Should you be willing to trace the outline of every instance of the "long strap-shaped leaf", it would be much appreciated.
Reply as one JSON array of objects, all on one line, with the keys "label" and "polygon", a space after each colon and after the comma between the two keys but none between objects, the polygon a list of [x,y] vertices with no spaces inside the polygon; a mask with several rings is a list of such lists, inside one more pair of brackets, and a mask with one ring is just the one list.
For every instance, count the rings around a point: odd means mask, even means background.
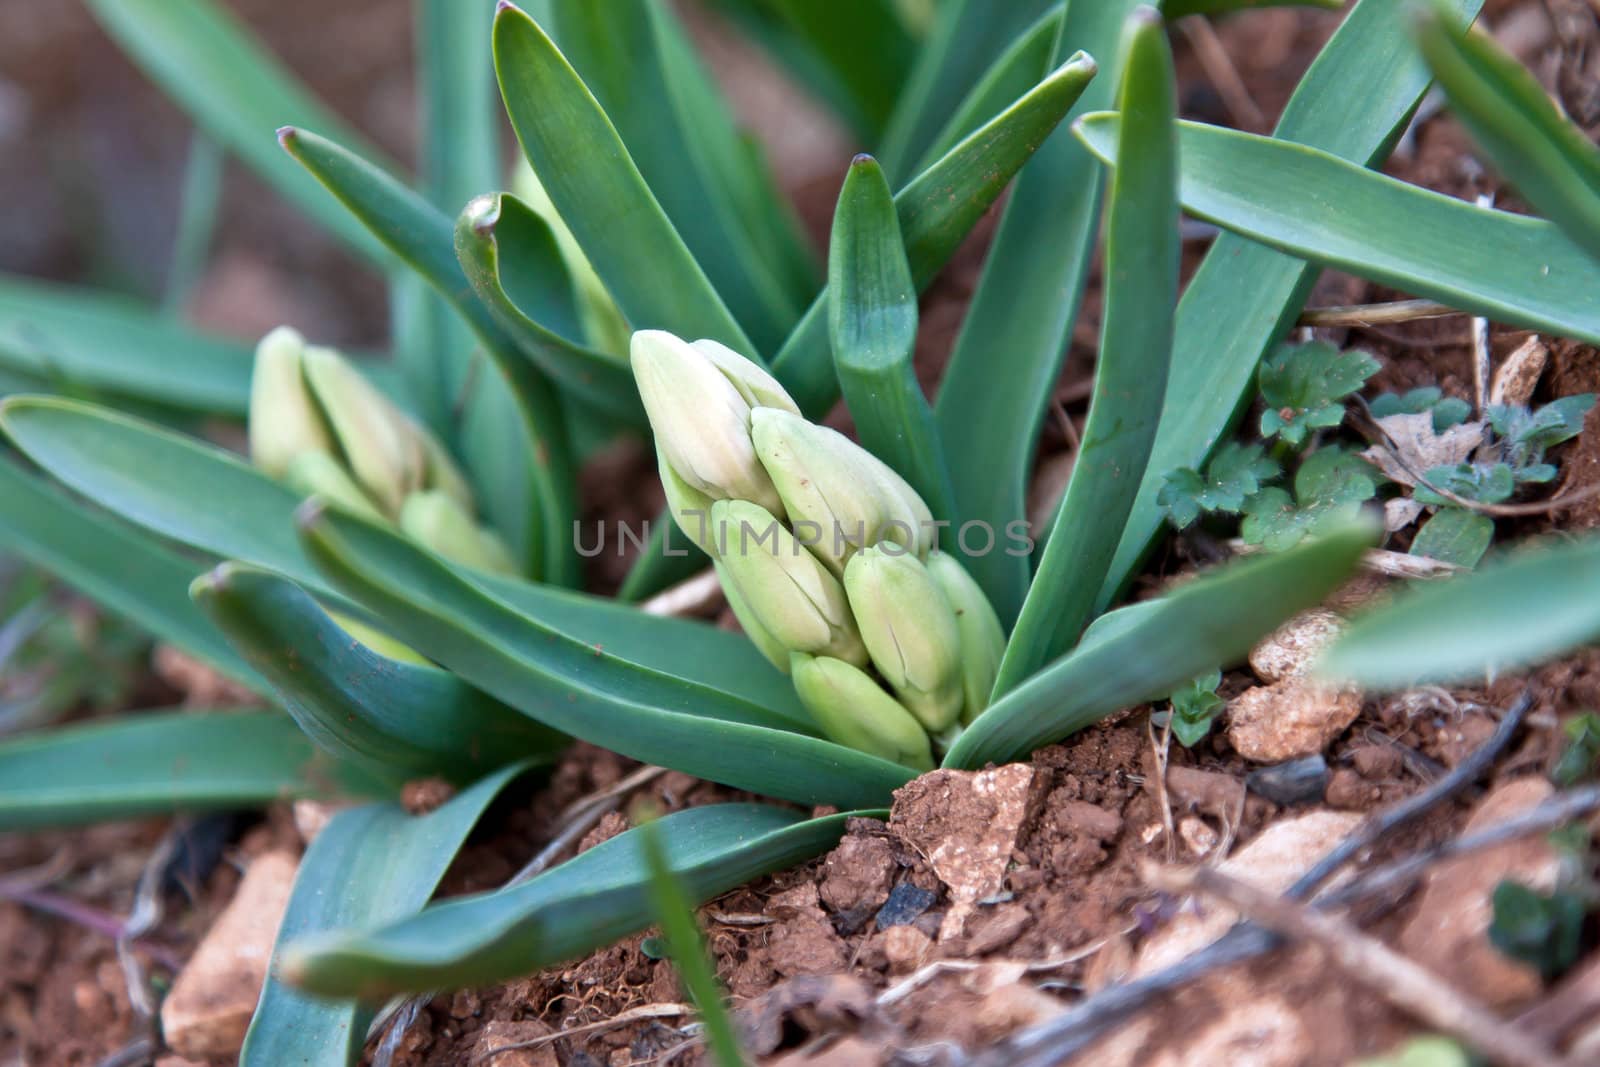
[{"label": "long strap-shaped leaf", "polygon": [[[927,286],[1016,173],[1071,108],[1096,71],[1093,59],[1081,53],[1053,72],[1009,108],[969,136],[897,194],[895,204],[914,281],[919,291]],[[832,299],[826,291],[819,295],[773,361],[773,370],[800,406],[814,417],[825,411],[838,397],[838,382],[832,359],[828,308]],[[620,595],[636,601],[706,566],[702,555],[690,547],[667,515],[655,523],[653,538],[626,580]]]},{"label": "long strap-shaped leaf", "polygon": [[1592,535],[1569,544],[1528,544],[1474,573],[1422,585],[1358,617],[1316,665],[1317,673],[1382,691],[1424,684],[1482,682],[1486,676],[1536,664],[1600,638],[1600,548],[1600,539]]},{"label": "long strap-shaped leaf", "polygon": [[330,798],[391,796],[392,790],[357,768],[320,754],[290,718],[277,711],[237,712],[137,711],[112,722],[71,726],[0,742],[0,832],[168,814],[248,808],[300,797]]},{"label": "long strap-shaped leaf", "polygon": [[1533,207],[1560,225],[1567,237],[1600,259],[1600,154],[1585,134],[1558,111],[1536,78],[1484,33],[1467,31],[1447,9],[1423,7],[1418,11],[1415,32],[1421,51],[1450,102],[1451,110]]},{"label": "long strap-shaped leaf", "polygon": [[994,691],[997,696],[1018,685],[1043,664],[1070,648],[1090,619],[1104,570],[1114,556],[1127,514],[1132,507],[1157,430],[1172,347],[1173,314],[1177,298],[1179,255],[1177,183],[1176,85],[1163,25],[1152,9],[1140,9],[1129,20],[1124,45],[1119,154],[1131,164],[1116,171],[1109,184],[1103,273],[1106,280],[1100,344],[1089,416],[1065,496],[1055,518],[1039,566],[1002,659]]},{"label": "long strap-shaped leaf", "polygon": [[458,578],[410,544],[361,521],[329,509],[309,509],[301,514],[302,538],[319,565],[347,593],[379,613],[400,638],[475,685],[555,728],[629,756],[732,786],[798,802],[859,806],[885,802],[892,791],[913,776],[906,768],[809,736],[789,732],[782,717],[689,680],[650,671],[541,625]]},{"label": "long strap-shaped leaf", "polygon": [[267,182],[351,248],[382,267],[393,263],[380,244],[326,196],[308,177],[274,150],[271,131],[289,122],[323,130],[347,144],[362,145],[364,154],[378,158],[350,128],[318,102],[282,64],[250,37],[247,31],[211,0],[90,0],[89,6],[104,27],[156,83],[172,96],[215,140],[245,161]]},{"label": "long strap-shaped leaf", "polygon": [[5,457],[0,460],[0,547],[44,569],[103,606],[194,655],[233,679],[265,694],[271,691],[266,681],[240,657],[183,593],[204,564],[181,555],[141,530],[129,526],[112,516],[88,508]]},{"label": "long strap-shaped leaf", "polygon": [[549,761],[566,746],[568,739],[473,688],[454,675],[434,667],[390,659],[369,648],[340,627],[311,597],[287,579],[260,569],[228,563],[199,578],[190,589],[195,601],[273,685],[281,702],[315,743],[338,758],[368,766],[375,776],[404,779],[438,775],[460,782],[518,760]]},{"label": "long strap-shaped leaf", "polygon": [[336,814],[312,841],[300,863],[291,896],[277,932],[273,960],[240,1054],[241,1067],[350,1067],[360,1060],[372,1006],[310,997],[285,985],[277,975],[288,945],[303,937],[403,920],[422,909],[486,808],[526,767],[514,764],[478,782],[429,814],[413,817],[397,804],[368,805]]},{"label": "long strap-shaped leaf", "polygon": [[[582,324],[572,285],[553,233],[544,219],[513,195],[498,193],[477,198],[466,207],[456,224],[455,245],[460,264],[479,301],[517,347],[564,388],[607,412],[638,426],[646,425],[636,387],[627,366],[615,357],[580,344]],[[511,289],[537,297],[529,303],[544,310],[543,323],[528,313]]]},{"label": "long strap-shaped leaf", "polygon": [[883,131],[918,58],[918,47],[893,0],[770,0],[769,4],[833,76],[849,106],[847,113],[858,133],[871,144]]},{"label": "long strap-shaped leaf", "polygon": [[[1317,264],[1334,267],[1501,321],[1600,344],[1600,266],[1547,221],[1481,207],[1381,175],[1311,148],[1206,125],[1181,122],[1182,171],[1181,194],[1186,211],[1232,231]],[[1085,143],[1115,165],[1118,116],[1105,113],[1085,117],[1078,126]]]},{"label": "long strap-shaped leaf", "polygon": [[1307,6],[1336,9],[1342,6],[1343,0],[1164,0],[1162,7],[1164,15],[1170,20],[1193,15],[1207,15],[1226,14],[1234,11],[1260,7],[1277,6]]},{"label": "long strap-shaped leaf", "polygon": [[1294,614],[1317,604],[1352,572],[1374,534],[1368,523],[1357,523],[1279,554],[1229,564],[1156,600],[1144,601],[1097,618],[1075,649],[994,703],[965,731],[946,755],[944,766],[970,769],[1017,760],[1114,712],[1162,696],[1199,674],[1244,656],[1255,642]]},{"label": "long strap-shaped leaf", "polygon": [[[304,555],[294,534],[293,513],[301,501],[295,494],[223,450],[94,405],[51,397],[17,397],[0,404],[0,426],[26,454],[65,484],[141,527],[220,557],[239,560],[283,574],[312,593],[343,602]],[[651,615],[603,599],[508,578],[474,574],[465,579],[482,585],[518,610],[585,643],[602,644],[614,654],[655,670],[690,673],[698,680],[733,692],[799,725],[809,722],[786,678],[773,669],[747,639],[697,622]]]},{"label": "long strap-shaped leaf", "polygon": [[662,328],[690,338],[715,338],[753,359],[758,355],[651,192],[604,111],[545,32],[527,14],[508,2],[497,12],[493,40],[495,64],[508,115],[529,160],[555,206],[626,317],[635,328]]},{"label": "long strap-shaped leaf", "polygon": [[103,391],[183,410],[241,416],[248,407],[252,355],[246,346],[196,331],[124,299],[6,275],[0,279],[0,367],[43,380]]},{"label": "long strap-shaped leaf", "polygon": [[[1258,360],[1289,330],[1317,274],[1315,267],[1231,234],[1224,234],[1214,243],[1180,299],[1166,400],[1155,446],[1116,557],[1103,584],[1096,610],[1102,610],[1119,597],[1166,521],[1156,499],[1167,474],[1180,466],[1198,467],[1234,421],[1252,389]],[[1388,0],[1359,0],[1309,69],[1285,109],[1274,135],[1365,164],[1385,156],[1427,87],[1429,74],[1404,34],[1404,5]],[[1470,16],[1482,0],[1451,0],[1457,10]]]},{"label": "long strap-shaped leaf", "polygon": [[[1025,491],[1038,435],[1070,338],[1099,226],[1102,167],[1061,127],[1047,139],[1012,191],[938,393],[936,417],[947,440],[961,443],[949,453],[957,512],[962,522],[982,522],[996,532],[1027,516]],[[1058,58],[1067,47],[1084,47],[1110,65],[1078,101],[1078,110],[1108,106],[1120,81],[1118,46],[1123,22],[1140,0],[1107,0],[1091,4],[1069,3],[1057,47]],[[1029,583],[1031,560],[1024,554],[992,551],[969,559],[969,568],[1006,625],[1016,618]]]},{"label": "long strap-shaped leaf", "polygon": [[[411,918],[368,930],[302,939],[287,947],[281,971],[295,984],[315,994],[373,999],[391,994],[484,985],[518,976],[573,957],[645,928],[652,920],[648,894],[649,872],[638,846],[637,831],[628,831],[521,885],[440,903]],[[755,804],[726,804],[693,808],[664,817],[657,824],[672,867],[692,897],[700,902],[766,873],[791,866],[833,847],[843,833],[846,820],[859,812],[809,819],[794,811]]]},{"label": "long strap-shaped leaf", "polygon": [[[575,507],[574,472],[560,411],[548,382],[524,359],[473,293],[455,253],[452,221],[388,173],[333,142],[310,132],[286,128],[278,133],[284,147],[387,246],[428,280],[471,326],[517,405],[519,441],[501,442],[493,490],[483,494],[485,511],[532,569],[533,577],[557,584],[575,584],[579,571],[569,538]],[[509,445],[516,449],[516,463],[504,466],[504,449]]]},{"label": "long strap-shaped leaf", "polygon": [[950,518],[952,501],[942,444],[912,362],[918,320],[917,297],[891,193],[875,159],[859,155],[852,163],[841,192],[833,224],[829,258],[830,331],[838,379],[862,445],[900,473],[940,517]]}]

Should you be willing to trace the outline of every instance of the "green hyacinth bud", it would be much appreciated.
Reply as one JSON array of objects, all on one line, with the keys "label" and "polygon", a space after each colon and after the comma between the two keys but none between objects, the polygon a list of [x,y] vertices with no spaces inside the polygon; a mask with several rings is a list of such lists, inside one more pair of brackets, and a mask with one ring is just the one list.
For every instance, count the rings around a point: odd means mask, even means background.
[{"label": "green hyacinth bud", "polygon": [[786,675],[790,669],[790,651],[764,627],[740,595],[737,587],[727,576],[720,564],[714,564],[716,571],[729,606],[747,637],[770,662]]},{"label": "green hyacinth bud", "polygon": [[861,669],[837,659],[796,653],[791,658],[790,670],[797,694],[824,734],[836,743],[924,772],[934,768],[929,738],[915,718]]},{"label": "green hyacinth bud", "polygon": [[1004,630],[995,612],[981,588],[960,563],[948,553],[934,552],[929,555],[926,567],[954,612],[960,637],[962,687],[964,694],[962,722],[968,724],[987,707],[1006,642]]},{"label": "green hyacinth bud", "polygon": [[451,496],[439,490],[425,490],[412,493],[405,500],[399,515],[399,526],[405,534],[445,558],[469,567],[494,573],[515,574],[517,570],[508,550],[493,533],[479,527]]},{"label": "green hyacinth bud", "polygon": [[667,501],[667,508],[677,526],[694,543],[709,555],[715,555],[712,546],[710,510],[714,502],[710,497],[684,482],[667,461],[658,446],[657,451],[658,470]]},{"label": "green hyacinth bud", "polygon": [[842,574],[850,557],[863,547],[889,541],[919,554],[925,553],[934,531],[932,514],[916,492],[886,464],[839,432],[807,421],[797,414],[771,408],[756,408],[752,413],[752,437],[758,459],[771,477],[796,533],[836,574]]},{"label": "green hyacinth bud", "polygon": [[840,582],[766,509],[745,500],[726,500],[712,504],[711,521],[716,557],[721,565],[721,573],[757,623],[786,649],[834,657],[864,666],[868,658]]},{"label": "green hyacinth bud", "polygon": [[282,478],[295,456],[311,451],[331,456],[338,447],[304,379],[302,359],[306,347],[302,336],[290,327],[280,327],[267,334],[257,345],[252,376],[248,428],[250,455],[255,466],[272,478]]},{"label": "green hyacinth bud", "polygon": [[631,367],[659,448],[679,477],[688,485],[713,499],[749,500],[782,517],[782,505],[770,478],[757,460],[750,437],[751,406],[731,379],[698,349],[671,334],[657,330],[636,331],[630,345]]},{"label": "green hyacinth bud", "polygon": [[763,408],[781,409],[798,416],[801,410],[777,380],[757,365],[721,343],[710,339],[701,339],[691,342],[691,346],[708,360],[726,377],[752,409]]},{"label": "green hyacinth bud", "polygon": [[412,423],[411,428],[422,448],[424,459],[424,487],[445,492],[467,513],[476,515],[476,503],[470,484],[453,459],[438,440],[424,428]]},{"label": "green hyacinth bud", "polygon": [[303,497],[318,496],[353,514],[381,523],[387,522],[385,517],[349,475],[348,471],[336,460],[326,452],[302,452],[291,460],[280,478],[287,487]]},{"label": "green hyacinth bud", "polygon": [[873,664],[910,711],[930,733],[939,733],[958,721],[962,706],[960,633],[954,613],[924,564],[902,549],[878,546],[860,550],[845,567],[844,588]]},{"label": "green hyacinth bud", "polygon": [[332,349],[308,346],[303,355],[306,379],[333,428],[345,460],[355,478],[389,516],[397,515],[406,497],[422,486],[426,460],[420,437],[410,420],[373,386],[345,358]]}]

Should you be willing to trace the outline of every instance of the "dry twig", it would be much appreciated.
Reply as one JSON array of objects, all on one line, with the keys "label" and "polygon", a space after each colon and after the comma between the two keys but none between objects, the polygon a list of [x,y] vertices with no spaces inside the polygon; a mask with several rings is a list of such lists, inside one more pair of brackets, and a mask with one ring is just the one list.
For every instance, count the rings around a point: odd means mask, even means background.
[{"label": "dry twig", "polygon": [[484,1051],[467,1062],[467,1067],[486,1063],[503,1054],[514,1051],[539,1048],[560,1040],[609,1030],[641,1020],[678,1017],[690,1014],[694,1011],[690,1005],[679,1003],[655,1003],[642,1005],[622,1012],[610,1018],[570,1028],[529,1040],[507,1044]]}]

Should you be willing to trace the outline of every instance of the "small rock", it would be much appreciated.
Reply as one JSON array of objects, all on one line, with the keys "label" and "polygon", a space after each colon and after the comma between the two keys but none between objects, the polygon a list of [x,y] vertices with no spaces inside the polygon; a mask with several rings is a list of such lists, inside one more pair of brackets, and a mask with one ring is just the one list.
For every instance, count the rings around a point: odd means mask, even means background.
[{"label": "small rock", "polygon": [[767,900],[764,910],[767,914],[780,919],[791,918],[797,915],[820,911],[820,899],[818,889],[814,882],[806,881],[773,896]]},{"label": "small rock", "polygon": [[1170,1047],[1148,1063],[1150,1067],[1185,1067],[1189,1065],[1227,1064],[1236,1067],[1297,1067],[1315,1061],[1316,1043],[1298,1008],[1278,997],[1267,996],[1231,1003],[1222,1015],[1185,1040],[1181,1052]]},{"label": "small rock", "polygon": [[1108,842],[1116,839],[1122,831],[1123,819],[1120,814],[1095,804],[1077,800],[1056,801],[1051,810],[1063,828],[1080,832],[1099,842]]},{"label": "small rock", "polygon": [[1305,758],[1258,769],[1246,775],[1247,787],[1258,795],[1280,806],[1290,806],[1312,802],[1321,797],[1329,777],[1328,765],[1320,753]]},{"label": "small rock", "polygon": [[342,808],[342,805],[307,799],[301,799],[293,802],[291,810],[295,827],[303,843],[308,846]]},{"label": "small rock", "polygon": [[937,896],[933,890],[921,888],[910,882],[903,882],[895,887],[875,916],[876,929],[882,930],[912,923],[927,910]]},{"label": "small rock", "polygon": [[1324,609],[1314,609],[1295,616],[1251,650],[1248,660],[1252,670],[1263,682],[1272,683],[1307,674],[1317,654],[1342,632],[1344,623],[1338,615]]},{"label": "small rock", "polygon": [[1215,849],[1220,839],[1216,831],[1201,819],[1195,816],[1187,816],[1179,821],[1177,829],[1179,837],[1190,854],[1198,858],[1208,855]]},{"label": "small rock", "polygon": [[537,1020],[515,1021],[495,1019],[485,1023],[479,1033],[472,1058],[474,1062],[481,1061],[493,1067],[560,1067],[554,1041],[534,1048],[512,1049],[495,1054],[494,1050],[546,1037],[554,1032],[550,1026]]},{"label": "small rock", "polygon": [[786,1053],[770,1062],[769,1067],[876,1067],[883,1062],[883,1047],[855,1036],[850,1036],[819,1048],[805,1048]]},{"label": "small rock", "polygon": [[293,853],[278,851],[259,855],[247,869],[231,902],[209,929],[163,1001],[160,1012],[162,1028],[168,1046],[179,1054],[193,1059],[237,1054],[260,994],[278,928],[290,894],[298,863]]},{"label": "small rock", "polygon": [[772,966],[783,976],[829,974],[843,969],[847,959],[846,947],[821,908],[815,883],[807,881],[767,901],[765,912],[781,920],[770,929],[768,942]]},{"label": "small rock", "polygon": [[451,799],[456,793],[455,787],[445,779],[438,777],[432,777],[406,782],[402,787],[400,799],[401,804],[411,815],[424,815],[436,810]]},{"label": "small rock", "polygon": [[1026,907],[1020,904],[1012,903],[981,911],[971,924],[963,954],[970,957],[981,956],[1010,945],[1031,923],[1031,917]]},{"label": "small rock", "polygon": [[[1165,783],[1170,801],[1183,809],[1230,817],[1239,810],[1245,799],[1245,783],[1233,775],[1170,764],[1166,769]],[[1146,773],[1153,775],[1153,769]]]},{"label": "small rock", "polygon": [[[1427,875],[1414,916],[1400,932],[1399,949],[1491,1007],[1506,1007],[1536,995],[1542,985],[1536,969],[1502,955],[1486,938],[1492,918],[1492,891],[1502,879],[1512,879],[1546,893],[1554,887],[1559,869],[1559,857],[1542,837],[1529,837],[1500,847],[1437,864]],[[1544,778],[1528,777],[1502,784],[1481,800],[1461,832],[1463,836],[1481,831],[1533,808],[1550,796],[1554,789]]]},{"label": "small rock", "polygon": [[966,919],[978,902],[998,895],[1004,886],[1006,872],[1030,806],[1030,792],[1035,772],[1029,764],[1012,764],[979,772],[937,770],[916,779],[896,791],[890,819],[890,829],[926,859],[937,877],[947,886],[953,906],[947,914],[939,938],[961,937]]},{"label": "small rock", "polygon": [[1528,338],[1508,356],[1494,374],[1490,388],[1489,403],[1523,406],[1529,403],[1545,370],[1549,357],[1549,351],[1538,336],[1534,335]]},{"label": "small rock", "polygon": [[[1218,868],[1222,871],[1272,893],[1281,893],[1360,823],[1362,817],[1351,814],[1317,811],[1274,822]],[[1187,908],[1141,947],[1132,967],[1131,978],[1150,973],[1176,961],[1220,936],[1236,919],[1234,911],[1216,902],[1206,901],[1201,912]]]},{"label": "small rock", "polygon": [[1360,715],[1361,695],[1353,689],[1327,687],[1302,678],[1292,677],[1276,683],[1247,690],[1229,704],[1228,740],[1242,757],[1259,763],[1277,763],[1319,753]]},{"label": "small rock", "polygon": [[1014,980],[995,984],[979,1001],[975,1013],[980,1030],[997,1038],[1025,1027],[1036,1025],[1062,1013],[1065,1009],[1063,1003],[1029,983]]},{"label": "small rock", "polygon": [[895,863],[889,842],[880,836],[852,836],[846,837],[824,860],[820,893],[821,900],[836,912],[860,908],[879,908],[888,899]]},{"label": "small rock", "polygon": [[932,946],[932,940],[914,926],[901,925],[890,928],[883,933],[883,949],[891,974],[907,974],[920,967]]},{"label": "small rock", "polygon": [[1349,754],[1352,764],[1357,772],[1364,778],[1381,781],[1392,779],[1400,773],[1404,761],[1401,752],[1393,746],[1385,744],[1374,744],[1357,747]]},{"label": "small rock", "polygon": [[629,829],[628,818],[618,811],[605,812],[597,824],[584,835],[575,851],[580,854],[619,835]]},{"label": "small rock", "polygon": [[1365,810],[1381,798],[1381,790],[1353,769],[1340,768],[1329,779],[1322,799],[1331,807],[1347,810]]}]

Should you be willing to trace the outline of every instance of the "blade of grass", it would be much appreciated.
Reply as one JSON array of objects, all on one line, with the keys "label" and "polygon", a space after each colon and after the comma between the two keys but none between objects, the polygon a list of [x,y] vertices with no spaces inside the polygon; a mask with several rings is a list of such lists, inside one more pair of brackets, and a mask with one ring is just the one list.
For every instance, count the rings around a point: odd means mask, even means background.
[{"label": "blade of grass", "polygon": [[1359,616],[1315,665],[1317,674],[1381,691],[1428,684],[1477,683],[1501,673],[1534,665],[1600,639],[1600,600],[1574,591],[1600,588],[1600,539],[1592,536],[1569,543],[1534,542],[1489,562],[1474,573],[1422,584]]},{"label": "blade of grass", "polygon": [[133,302],[114,296],[11,276],[0,276],[0,367],[46,381],[63,381],[188,411],[240,416],[247,410],[253,355],[247,346],[190,329]]},{"label": "blade of grass", "polygon": [[353,1001],[332,1002],[303,994],[285,985],[277,976],[287,945],[299,939],[338,930],[400,921],[418,912],[428,900],[486,809],[526,767],[513,764],[469,787],[429,814],[413,817],[397,804],[375,804],[337,813],[313,839],[301,861],[289,902],[277,932],[272,962],[240,1054],[241,1067],[275,1067],[287,1064],[345,1067],[360,1061],[373,1008]]},{"label": "blade of grass", "polygon": [[[946,439],[965,443],[949,455],[957,514],[963,522],[981,521],[997,532],[1026,517],[1025,492],[1038,434],[1069,342],[1098,230],[1103,168],[1061,127],[1048,138],[1011,193],[940,388],[934,414]],[[1082,46],[1094,55],[1111,57],[1110,66],[1084,93],[1075,110],[1108,106],[1120,81],[1118,49],[1123,22],[1140,0],[1109,0],[1096,4],[1069,4],[1056,51]],[[1027,555],[991,552],[968,559],[969,570],[985,591],[1004,624],[1014,622],[1029,584],[1031,561]]]},{"label": "blade of grass", "polygon": [[1600,154],[1584,132],[1570,122],[1554,105],[1537,79],[1486,34],[1468,30],[1448,9],[1418,6],[1413,31],[1423,55],[1449,101],[1451,113],[1465,125],[1475,141],[1534,208],[1558,224],[1566,236],[1596,258],[1600,258]]},{"label": "blade of grass", "polygon": [[1129,18],[1122,46],[1119,155],[1138,164],[1116,170],[1109,183],[1103,275],[1106,279],[1101,334],[1089,416],[1065,495],[1001,663],[993,692],[998,697],[1072,646],[1091,617],[1105,567],[1111,562],[1151,451],[1161,411],[1172,346],[1180,251],[1177,200],[1176,84],[1164,27],[1154,9],[1140,8]]},{"label": "blade of grass", "polygon": [[197,130],[191,136],[180,195],[178,224],[163,294],[163,306],[169,315],[181,317],[196,282],[204,271],[216,226],[219,207],[225,154],[217,143]]},{"label": "blade of grass", "polygon": [[535,578],[557,584],[576,584],[579,568],[569,538],[576,505],[574,477],[559,408],[548,382],[523,358],[473,293],[454,252],[454,227],[448,218],[390,175],[334,143],[312,133],[287,128],[278,132],[283,146],[404,261],[425,277],[471,326],[492,361],[499,378],[484,385],[509,388],[518,419],[516,447],[508,449],[503,438],[492,449],[464,448],[470,471],[491,490],[482,494],[485,511]]},{"label": "blade of grass", "polygon": [[[1166,522],[1156,500],[1167,474],[1179,467],[1200,467],[1252,395],[1258,361],[1292,328],[1318,269],[1232,234],[1220,236],[1186,286],[1178,307],[1173,356],[1157,441],[1115,559],[1103,584],[1096,611],[1102,610],[1119,597]],[[1285,109],[1274,135],[1365,164],[1385,157],[1428,85],[1429,73],[1405,37],[1403,6],[1388,0],[1359,0],[1307,71]],[[1463,15],[1475,14],[1482,0],[1454,0]]]},{"label": "blade of grass", "polygon": [[264,180],[351,249],[381,267],[393,262],[367,231],[326,196],[313,181],[274,149],[271,133],[288,122],[320,129],[376,160],[380,156],[321,103],[230,14],[209,0],[88,0],[91,11],[124,51],[218,143],[249,165]]},{"label": "blade of grass", "polygon": [[[610,943],[649,925],[648,872],[639,848],[637,831],[627,831],[520,885],[436,904],[414,917],[367,930],[301,939],[287,947],[281,970],[294,984],[319,995],[375,998],[398,993],[483,985],[521,975]],[[789,867],[835,846],[851,813],[808,820],[798,812],[755,804],[720,804],[693,808],[662,817],[660,827],[670,862],[693,900],[703,901],[765,873]]]},{"label": "blade of grass", "polygon": [[673,870],[657,821],[652,819],[636,829],[648,877],[648,897],[651,911],[666,942],[669,953],[682,982],[699,1011],[712,1059],[720,1067],[747,1067],[723,998],[724,994],[707,953],[704,936],[695,919],[693,901]]},{"label": "blade of grass", "polygon": [[881,803],[913,774],[909,769],[809,736],[793,733],[784,717],[700,683],[622,661],[601,646],[587,644],[541,624],[455,576],[408,543],[337,511],[313,508],[302,511],[300,520],[305,546],[332,580],[350,595],[379,613],[399,638],[478,687],[552,727],[639,760],[784,799],[847,806]]},{"label": "blade of grass", "polygon": [[829,259],[830,330],[838,380],[862,445],[900,473],[938,516],[951,517],[951,492],[942,443],[912,362],[918,320],[917,297],[892,196],[878,164],[869,156],[856,156],[847,174],[834,218]]},{"label": "blade of grass", "polygon": [[1170,21],[1192,15],[1217,15],[1255,8],[1277,6],[1304,6],[1336,10],[1343,5],[1344,0],[1164,0],[1162,7],[1164,16]]},{"label": "blade of grass", "polygon": [[[1392,179],[1309,147],[1200,124],[1180,123],[1182,170],[1180,192],[1186,211],[1249,238],[1320,265],[1342,269],[1401,290],[1504,322],[1600,344],[1600,266],[1546,221],[1477,206]],[[1077,126],[1086,144],[1114,165],[1118,119],[1111,112],[1087,116]]]},{"label": "blade of grass", "polygon": [[184,595],[190,581],[207,563],[183,557],[146,533],[74,500],[8,458],[0,458],[0,547],[45,570],[103,606],[202,660],[228,677],[264,694],[271,691],[266,681],[241,658]]},{"label": "blade of grass", "polygon": [[356,768],[341,764],[316,750],[291,719],[277,711],[205,712],[188,709],[181,711],[139,711],[112,722],[92,722],[24,736],[0,743],[0,831],[28,830],[141,817],[255,807],[302,797],[325,799],[386,796],[392,791]]},{"label": "blade of grass", "polygon": [[493,36],[495,64],[508,115],[530,162],[560,214],[632,326],[665,329],[688,338],[714,338],[755,360],[757,353],[650,190],[605,112],[549,37],[526,13],[506,2],[497,11]]},{"label": "blade of grass", "polygon": [[192,598],[273,686],[281,703],[317,745],[339,759],[365,766],[377,777],[397,781],[437,775],[461,783],[514,761],[550,762],[569,740],[465,684],[459,678],[435,667],[390,659],[365,645],[341,627],[297,585],[270,572],[228,562],[196,580],[191,587]]},{"label": "blade of grass", "polygon": [[1227,564],[1158,599],[1140,602],[1098,618],[1075,649],[990,705],[959,738],[945,756],[945,767],[970,769],[1017,760],[1119,710],[1161,697],[1202,673],[1242,658],[1259,639],[1296,613],[1318,604],[1353,571],[1375,532],[1363,521],[1281,553]]}]

